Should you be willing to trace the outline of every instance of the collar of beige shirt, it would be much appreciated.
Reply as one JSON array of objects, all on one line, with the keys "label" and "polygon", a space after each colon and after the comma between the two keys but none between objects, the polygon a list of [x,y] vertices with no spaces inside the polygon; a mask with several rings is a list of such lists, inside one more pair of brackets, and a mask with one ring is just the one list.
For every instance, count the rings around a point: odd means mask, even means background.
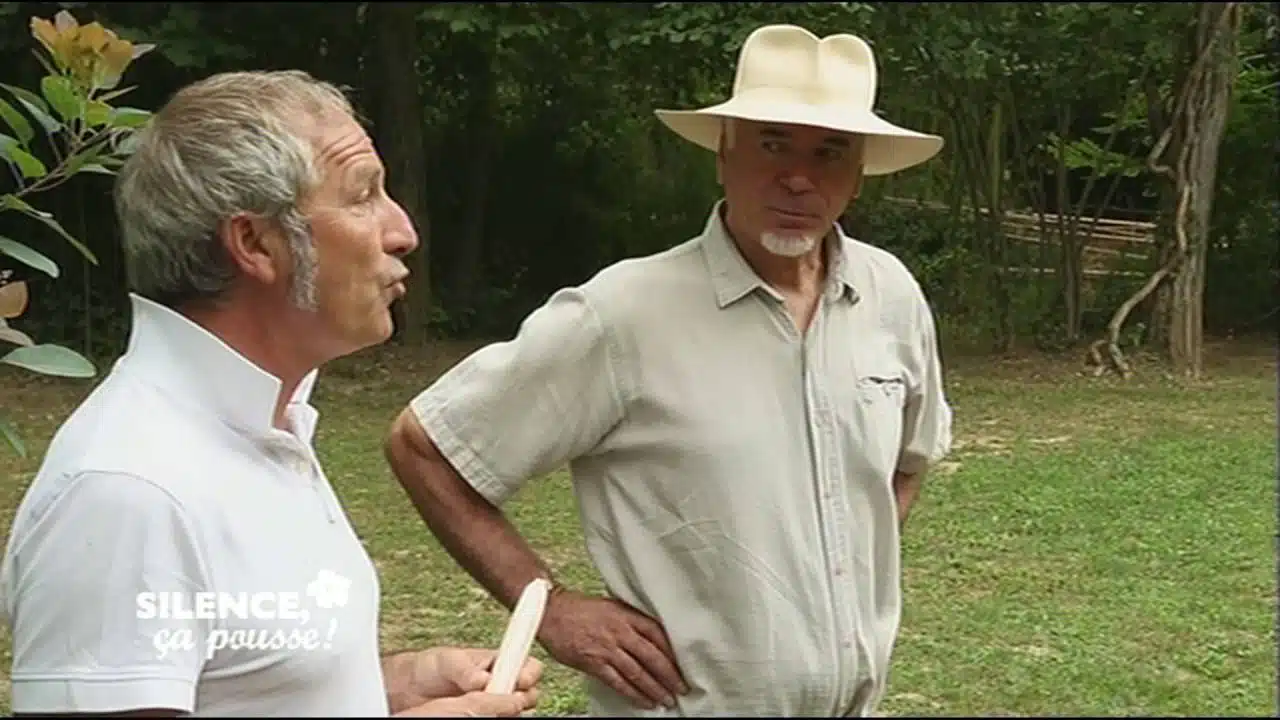
[{"label": "collar of beige shirt", "polygon": [[[762,289],[781,303],[782,295],[762,280],[746,261],[725,227],[723,220],[724,200],[720,200],[712,209],[701,237],[701,243],[720,307],[727,307],[756,289]],[[835,300],[845,293],[853,302],[857,301],[858,293],[854,285],[852,270],[847,255],[848,239],[839,224],[833,224],[831,232],[825,238],[828,259],[827,300]]]}]

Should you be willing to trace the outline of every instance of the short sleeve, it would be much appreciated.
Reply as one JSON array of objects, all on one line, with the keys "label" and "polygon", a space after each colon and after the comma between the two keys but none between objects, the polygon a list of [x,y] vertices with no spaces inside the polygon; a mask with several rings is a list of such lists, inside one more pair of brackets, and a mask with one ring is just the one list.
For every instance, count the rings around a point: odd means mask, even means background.
[{"label": "short sleeve", "polygon": [[906,474],[916,474],[925,471],[950,453],[952,438],[952,412],[946,397],[934,316],[921,289],[915,284],[911,326],[913,336],[910,348],[913,382],[905,405],[903,437],[897,471]]},{"label": "short sleeve", "polygon": [[623,417],[626,393],[621,384],[620,353],[607,328],[581,288],[562,289],[527,317],[512,340],[486,346],[457,364],[411,402],[412,411],[445,458],[482,495],[497,506],[505,502],[529,479],[540,477],[591,451]]},{"label": "short sleeve", "polygon": [[[195,593],[208,590],[207,572],[191,522],[170,494],[142,479],[127,475],[90,473],[78,476],[49,500],[39,516],[25,519],[6,559],[5,597],[13,645],[12,711],[25,713],[108,712],[144,708],[168,708],[188,712],[194,711],[197,682],[205,660],[204,644],[213,622],[189,618]],[[166,604],[164,598],[187,598],[186,603]]]}]

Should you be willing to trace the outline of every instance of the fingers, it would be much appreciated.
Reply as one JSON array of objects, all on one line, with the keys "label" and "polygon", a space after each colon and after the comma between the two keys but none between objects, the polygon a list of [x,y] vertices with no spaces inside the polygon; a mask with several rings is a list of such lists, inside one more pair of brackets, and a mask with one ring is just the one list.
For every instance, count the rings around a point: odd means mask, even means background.
[{"label": "fingers", "polygon": [[459,650],[465,655],[465,662],[460,664],[467,669],[461,670],[463,674],[455,680],[459,690],[463,693],[467,693],[484,689],[490,681],[494,662],[496,661],[497,652],[493,650],[484,648],[463,648]]},{"label": "fingers", "polygon": [[658,623],[630,605],[612,598],[592,597],[579,594],[560,594],[557,603],[548,606],[547,628],[542,640],[544,646],[559,662],[593,676],[638,707],[652,710],[659,706],[674,707],[677,696],[688,693],[688,687],[679,670],[669,641]]},{"label": "fingers", "polygon": [[[654,673],[630,652],[630,645],[649,645],[642,638],[625,645],[613,656],[613,665],[620,675],[643,694],[649,703],[646,707],[651,708],[661,705],[669,707],[674,706],[674,694],[668,690],[654,677]],[[652,656],[661,656],[652,646],[648,646],[648,654]]]},{"label": "fingers", "polygon": [[486,671],[491,672],[498,655],[497,651],[492,649],[486,648],[472,647],[470,648],[465,648],[470,663]]},{"label": "fingers", "polygon": [[494,694],[482,691],[476,691],[453,697],[439,698],[395,714],[399,716],[440,717],[518,717],[524,712],[536,707],[539,695],[538,691],[534,689],[526,692],[518,692],[511,694]]},{"label": "fingers", "polygon": [[636,706],[645,709],[654,709],[658,701],[649,697],[646,693],[641,691],[611,664],[604,664],[594,674],[599,679],[615,691],[624,696]]},{"label": "fingers", "polygon": [[517,678],[516,690],[528,690],[534,687],[540,680],[544,670],[544,664],[535,657],[529,657],[523,666]]},{"label": "fingers", "polygon": [[491,674],[489,670],[472,667],[468,670],[460,677],[455,680],[457,687],[460,692],[465,693],[482,690],[486,688],[491,679]]},{"label": "fingers", "polygon": [[518,692],[511,694],[494,694],[482,692],[474,692],[465,696],[468,712],[476,716],[516,717],[526,710],[532,707],[528,693]]},{"label": "fingers", "polygon": [[625,646],[627,651],[633,655],[663,687],[671,695],[682,695],[688,693],[688,688],[675,660],[675,655],[661,627],[647,618],[640,618],[633,624],[639,636]]}]

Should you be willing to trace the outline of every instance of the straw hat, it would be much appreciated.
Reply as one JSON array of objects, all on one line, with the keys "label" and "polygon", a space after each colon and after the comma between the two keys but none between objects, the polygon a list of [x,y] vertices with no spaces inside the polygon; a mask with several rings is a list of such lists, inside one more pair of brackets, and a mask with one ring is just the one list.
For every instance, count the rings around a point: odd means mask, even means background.
[{"label": "straw hat", "polygon": [[851,34],[837,34],[821,38],[795,25],[770,25],[754,30],[744,43],[740,52],[732,98],[722,103],[697,110],[657,110],[655,114],[668,127],[682,137],[709,150],[717,151],[725,117],[768,123],[808,125],[865,136],[864,174],[884,176],[928,161],[943,148],[943,138],[910,130],[886,121],[874,113],[877,73],[873,52],[865,41]]}]

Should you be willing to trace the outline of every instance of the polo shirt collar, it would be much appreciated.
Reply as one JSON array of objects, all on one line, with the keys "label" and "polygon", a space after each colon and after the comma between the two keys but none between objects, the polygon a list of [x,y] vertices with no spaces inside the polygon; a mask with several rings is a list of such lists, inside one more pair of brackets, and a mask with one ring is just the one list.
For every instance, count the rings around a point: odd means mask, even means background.
[{"label": "polo shirt collar", "polygon": [[[127,349],[120,361],[136,363],[143,380],[199,411],[212,413],[227,424],[250,435],[264,438],[276,431],[273,419],[282,381],[253,363],[212,333],[178,312],[136,294],[130,293],[133,321]],[[314,409],[308,404],[319,372],[314,370],[305,376],[294,391],[288,409],[297,437],[309,444],[314,431]]]}]

